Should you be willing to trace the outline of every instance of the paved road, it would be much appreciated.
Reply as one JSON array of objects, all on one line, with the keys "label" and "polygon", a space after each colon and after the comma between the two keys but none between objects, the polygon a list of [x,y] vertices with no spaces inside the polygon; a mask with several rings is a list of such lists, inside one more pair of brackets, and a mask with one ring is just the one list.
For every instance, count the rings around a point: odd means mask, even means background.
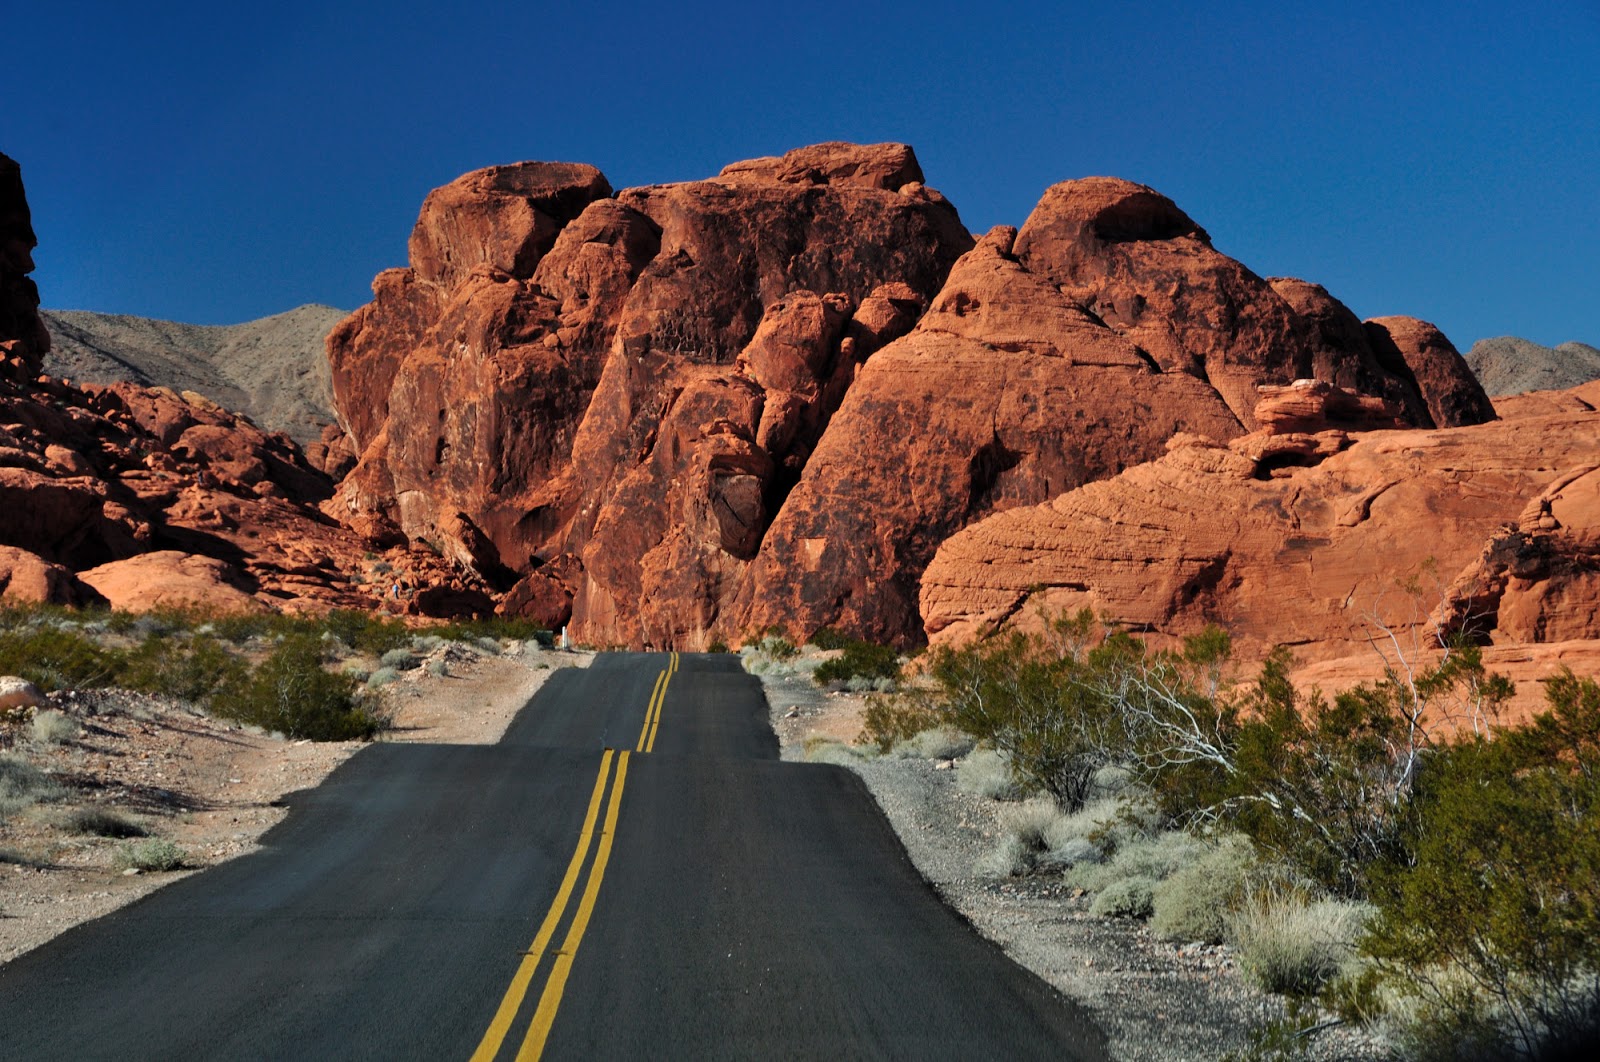
[{"label": "paved road", "polygon": [[555,674],[494,747],[375,744],[341,766],[321,787],[291,797],[293,811],[258,852],[182,881],[0,967],[0,1059],[337,1059],[1104,1058],[1102,1037],[1086,1017],[971,931],[920,879],[862,783],[839,767],[780,763],[759,687],[729,656],[604,654],[588,669]]}]

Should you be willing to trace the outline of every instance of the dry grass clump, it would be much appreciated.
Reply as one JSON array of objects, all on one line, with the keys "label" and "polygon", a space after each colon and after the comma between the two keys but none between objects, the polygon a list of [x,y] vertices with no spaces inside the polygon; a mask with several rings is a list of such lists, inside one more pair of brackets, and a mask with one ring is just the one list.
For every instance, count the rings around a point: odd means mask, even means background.
[{"label": "dry grass clump", "polygon": [[963,791],[987,798],[999,800],[1014,800],[1020,798],[1021,793],[1009,761],[1003,754],[992,748],[978,747],[957,765],[956,785]]},{"label": "dry grass clump", "polygon": [[19,812],[37,803],[58,799],[62,793],[61,786],[51,777],[19,757],[8,755],[0,755],[0,821],[4,821]]},{"label": "dry grass clump", "polygon": [[139,838],[147,835],[146,829],[134,821],[107,809],[95,807],[85,807],[71,810],[61,817],[60,824],[63,829],[74,834],[120,839]]},{"label": "dry grass clump", "polygon": [[81,727],[72,717],[56,709],[45,709],[38,712],[33,718],[30,724],[30,735],[35,742],[47,745],[61,745],[75,740],[81,733]]},{"label": "dry grass clump", "polygon": [[1220,838],[1192,862],[1179,868],[1153,889],[1151,929],[1159,938],[1183,942],[1221,943],[1227,935],[1229,913],[1243,895],[1256,862],[1254,849],[1248,838],[1240,834],[1229,834]]},{"label": "dry grass clump", "polygon": [[948,727],[935,727],[923,731],[895,743],[889,751],[889,755],[898,758],[915,758],[948,760],[963,756],[972,750],[975,743],[968,735]]},{"label": "dry grass clump", "polygon": [[813,735],[805,740],[803,748],[803,758],[805,762],[829,764],[846,767],[857,765],[869,758],[865,750],[855,748],[835,738],[819,735]]},{"label": "dry grass clump", "polygon": [[1329,899],[1314,899],[1299,890],[1269,887],[1250,893],[1228,919],[1228,936],[1239,952],[1240,967],[1265,991],[1300,996],[1311,996],[1336,977],[1343,966],[1356,958],[1356,942],[1374,910],[1369,905]]}]

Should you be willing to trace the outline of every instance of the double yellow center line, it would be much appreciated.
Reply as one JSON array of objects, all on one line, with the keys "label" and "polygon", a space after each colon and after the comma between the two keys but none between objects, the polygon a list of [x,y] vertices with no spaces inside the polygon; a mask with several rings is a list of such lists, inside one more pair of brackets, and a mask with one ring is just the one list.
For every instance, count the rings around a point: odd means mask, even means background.
[{"label": "double yellow center line", "polygon": [[658,675],[635,752],[652,752],[668,684],[679,667],[679,654],[673,651],[670,655],[669,666]]},{"label": "double yellow center line", "polygon": [[[595,851],[579,903],[560,947],[556,951],[532,1021],[515,1057],[518,1062],[536,1062],[542,1055],[576,955],[591,918],[613,846],[630,752],[605,749],[576,847],[551,906],[530,947],[526,951],[487,1030],[471,1058],[471,1062],[490,1062],[497,1057],[522,1007],[532,981],[566,911],[592,847]],[[680,664],[677,652],[673,652],[668,667],[658,675],[635,752],[649,753],[653,748],[668,683]],[[602,802],[605,806],[603,826],[597,831]]]}]

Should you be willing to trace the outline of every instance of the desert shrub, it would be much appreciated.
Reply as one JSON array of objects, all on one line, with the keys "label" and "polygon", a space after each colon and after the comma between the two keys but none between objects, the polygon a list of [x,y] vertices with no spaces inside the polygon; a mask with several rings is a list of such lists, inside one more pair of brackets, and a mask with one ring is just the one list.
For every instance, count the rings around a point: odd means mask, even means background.
[{"label": "desert shrub", "polygon": [[1221,943],[1227,933],[1227,914],[1244,896],[1256,857],[1248,838],[1238,834],[1230,834],[1219,839],[1192,862],[1179,867],[1153,889],[1152,931],[1160,938],[1188,942]]},{"label": "desert shrub", "polygon": [[973,749],[974,741],[970,736],[946,727],[934,727],[915,734],[895,744],[890,751],[895,757],[949,760],[965,755]]},{"label": "desert shrub", "polygon": [[1266,991],[1303,997],[1317,994],[1356,954],[1356,943],[1372,910],[1364,904],[1331,899],[1314,899],[1296,889],[1266,888],[1247,895],[1229,917],[1228,936],[1237,949],[1241,969]]},{"label": "desert shrub", "polygon": [[983,797],[999,800],[1015,800],[1021,795],[1012,767],[1004,754],[992,748],[978,747],[959,763],[956,770],[956,785],[962,790]]},{"label": "desert shrub", "polygon": [[383,653],[379,661],[382,667],[398,670],[409,670],[419,666],[420,660],[406,648],[396,648]]},{"label": "desert shrub", "polygon": [[182,867],[186,858],[186,853],[172,841],[160,838],[152,838],[124,846],[117,854],[114,863],[120,869],[134,869],[147,872],[169,871]]},{"label": "desert shrub", "polygon": [[825,626],[817,630],[809,640],[809,644],[821,650],[830,650],[845,649],[853,640],[834,628]]},{"label": "desert shrub", "polygon": [[317,639],[306,635],[285,639],[246,681],[214,700],[219,710],[241,720],[291,737],[318,740],[346,740],[370,738],[384,727],[384,719],[355,697],[357,683],[350,675],[327,672],[322,665],[322,649]]},{"label": "desert shrub", "polygon": [[1403,851],[1374,872],[1372,897],[1379,914],[1363,944],[1390,985],[1415,1000],[1427,1023],[1499,1057],[1532,1057],[1539,1045],[1594,1033],[1600,1010],[1600,684],[1566,674],[1547,684],[1548,708],[1527,725],[1504,732],[1494,740],[1469,739],[1432,758],[1421,772]]},{"label": "desert shrub", "polygon": [[1153,894],[1156,884],[1154,879],[1142,877],[1130,877],[1119,879],[1109,884],[1094,897],[1089,909],[1090,914],[1101,917],[1116,917],[1142,919],[1149,918],[1153,910]]},{"label": "desert shrub", "polygon": [[[1054,623],[1055,638],[1016,632],[1005,638],[952,650],[947,648],[934,651],[929,670],[938,687],[945,720],[1005,753],[1015,772],[1030,785],[1051,793],[1066,810],[1076,810],[1087,800],[1095,772],[1122,757],[1123,745],[1109,701],[1075,674],[1083,665],[1093,619],[1087,611]],[[1060,650],[1060,635],[1076,636],[1076,648],[1064,654]]]},{"label": "desert shrub", "polygon": [[1005,877],[1021,875],[1029,871],[1034,865],[1033,857],[1019,837],[1005,832],[997,840],[993,848],[978,858],[973,867],[974,873],[986,877]]},{"label": "desert shrub", "polygon": [[863,737],[885,753],[897,744],[908,740],[919,734],[941,726],[944,721],[930,700],[918,692],[872,697],[867,700],[863,722]]},{"label": "desert shrub", "polygon": [[545,626],[529,618],[492,616],[481,618],[459,619],[427,628],[427,634],[451,641],[477,641],[484,638],[495,640],[536,641],[546,645],[552,644],[553,635]]},{"label": "desert shrub", "polygon": [[420,655],[430,654],[445,644],[447,640],[435,635],[415,635],[410,642],[410,649],[412,653]]},{"label": "desert shrub", "polygon": [[[1203,842],[1180,831],[1164,831],[1153,835],[1138,835],[1122,841],[1113,847],[1108,858],[1100,864],[1081,862],[1068,869],[1065,880],[1069,884],[1096,893],[1112,888],[1119,882],[1136,879],[1159,882],[1200,857],[1204,847]],[[1101,829],[1112,829],[1119,818]]]},{"label": "desert shrub", "polygon": [[20,758],[0,753],[0,822],[36,803],[58,799],[62,793],[60,785],[51,777]]},{"label": "desert shrub", "polygon": [[780,627],[774,626],[746,636],[740,653],[755,653],[774,661],[784,661],[791,660],[799,654],[799,649],[793,644]]},{"label": "desert shrub", "polygon": [[441,659],[436,659],[428,662],[426,666],[426,670],[429,675],[436,678],[448,677],[449,671],[445,661]]},{"label": "desert shrub", "polygon": [[316,621],[322,628],[335,636],[348,646],[366,653],[381,655],[410,643],[412,631],[400,620],[365,611],[337,609],[331,611]]},{"label": "desert shrub", "polygon": [[847,683],[854,679],[899,681],[900,673],[898,654],[894,648],[861,641],[850,641],[842,650],[839,656],[824,662],[813,672],[813,680],[819,685],[825,686],[831,683]]},{"label": "desert shrub", "polygon": [[33,683],[46,692],[76,688],[99,688],[113,685],[123,665],[123,656],[119,652],[101,647],[97,641],[77,630],[47,624],[43,625],[26,625],[0,631],[0,674],[17,675]]},{"label": "desert shrub", "polygon": [[368,689],[376,690],[393,682],[399,678],[399,672],[393,667],[381,667],[365,678],[365,683]]},{"label": "desert shrub", "polygon": [[831,764],[841,766],[851,766],[861,763],[866,757],[858,750],[836,739],[818,736],[814,736],[806,739],[803,748],[803,758],[807,762]]},{"label": "desert shrub", "polygon": [[119,839],[145,837],[147,832],[142,826],[123,816],[107,809],[95,807],[73,809],[65,815],[61,821],[62,828],[77,834]]},{"label": "desert shrub", "polygon": [[715,654],[725,654],[729,652],[730,648],[726,642],[720,638],[719,637],[706,646],[705,652]]},{"label": "desert shrub", "polygon": [[492,656],[498,656],[501,652],[501,645],[499,641],[493,638],[485,636],[478,638],[474,644],[483,652]]},{"label": "desert shrub", "polygon": [[248,665],[232,654],[221,641],[209,635],[197,634],[187,639],[152,637],[128,653],[119,681],[121,685],[145,692],[178,698],[197,705],[207,705],[216,690],[238,685],[248,672]]},{"label": "desert shrub", "polygon": [[81,727],[75,719],[56,709],[43,709],[36,714],[30,724],[30,735],[34,741],[42,744],[55,745],[64,744],[77,738],[81,732]]}]

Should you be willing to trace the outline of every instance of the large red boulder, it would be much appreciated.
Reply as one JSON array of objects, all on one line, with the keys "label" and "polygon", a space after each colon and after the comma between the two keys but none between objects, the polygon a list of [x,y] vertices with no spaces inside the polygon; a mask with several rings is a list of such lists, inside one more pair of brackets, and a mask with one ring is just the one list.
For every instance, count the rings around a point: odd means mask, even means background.
[{"label": "large red boulder", "polygon": [[[362,454],[327,511],[378,539],[390,535],[432,542],[447,555],[473,554],[477,570],[505,572],[499,584],[552,561],[563,574],[579,638],[678,644],[714,625],[727,588],[754,554],[787,488],[797,478],[862,358],[909,328],[971,240],[949,203],[925,186],[909,147],[830,144],[731,167],[711,180],[631,189],[592,202],[515,262],[485,251],[483,216],[505,217],[496,172],[466,176],[428,200],[413,240],[411,268],[381,275],[374,300],[333,333],[329,343],[341,416]],[[489,550],[453,542],[466,521]],[[600,180],[569,181],[578,199],[599,189]],[[443,203],[467,220],[448,224],[434,217]],[[445,273],[436,262],[482,263]],[[555,173],[527,163],[518,173]],[[546,599],[535,611],[561,611]]]}]

